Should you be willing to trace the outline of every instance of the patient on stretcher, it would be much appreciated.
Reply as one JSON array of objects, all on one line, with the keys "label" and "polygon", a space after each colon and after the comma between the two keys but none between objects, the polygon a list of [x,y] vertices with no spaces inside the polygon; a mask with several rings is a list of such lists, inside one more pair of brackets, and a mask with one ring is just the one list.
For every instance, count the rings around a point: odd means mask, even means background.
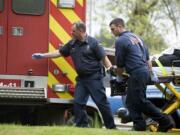
[{"label": "patient on stretcher", "polygon": [[[174,66],[176,67],[180,67],[180,62],[178,62],[174,63],[174,61],[178,61],[178,60],[180,61],[180,46],[176,46],[178,47],[172,47],[168,49],[163,52],[162,53],[160,57],[158,58],[162,65],[166,67],[170,67]],[[157,66],[156,63],[153,63],[153,66]]]},{"label": "patient on stretcher", "polygon": [[156,60],[152,60],[153,67],[153,71],[156,72],[157,75],[160,80],[160,82],[171,82],[172,80],[179,79],[180,81],[180,47],[175,47],[178,49],[169,50],[169,52],[167,51],[162,54],[158,59],[161,64],[162,64],[163,68],[158,66],[157,62],[154,61]]},{"label": "patient on stretcher", "polygon": [[[173,54],[165,54],[159,57],[159,61],[163,64],[161,65],[168,66],[172,66],[174,60],[180,60],[180,50],[176,49],[175,48]],[[180,68],[180,63],[176,63],[178,64],[175,66],[179,66]]]}]

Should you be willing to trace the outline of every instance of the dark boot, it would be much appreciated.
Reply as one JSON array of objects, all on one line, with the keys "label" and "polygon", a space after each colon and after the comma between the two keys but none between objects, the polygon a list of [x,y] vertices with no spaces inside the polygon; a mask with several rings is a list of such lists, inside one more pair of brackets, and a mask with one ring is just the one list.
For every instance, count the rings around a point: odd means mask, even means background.
[{"label": "dark boot", "polygon": [[159,122],[159,126],[157,131],[160,132],[166,132],[174,127],[174,124],[168,116],[169,115],[164,114],[164,118]]}]

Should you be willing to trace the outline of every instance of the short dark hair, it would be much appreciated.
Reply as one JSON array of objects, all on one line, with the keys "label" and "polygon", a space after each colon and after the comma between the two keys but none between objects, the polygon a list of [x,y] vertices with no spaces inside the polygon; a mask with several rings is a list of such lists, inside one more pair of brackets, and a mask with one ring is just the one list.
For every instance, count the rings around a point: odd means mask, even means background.
[{"label": "short dark hair", "polygon": [[79,21],[75,22],[72,24],[79,30],[83,32],[86,32],[86,26],[83,22]]},{"label": "short dark hair", "polygon": [[121,26],[125,27],[125,24],[123,19],[121,18],[116,18],[112,20],[109,25],[110,26],[113,24],[117,26],[117,25],[121,25]]}]

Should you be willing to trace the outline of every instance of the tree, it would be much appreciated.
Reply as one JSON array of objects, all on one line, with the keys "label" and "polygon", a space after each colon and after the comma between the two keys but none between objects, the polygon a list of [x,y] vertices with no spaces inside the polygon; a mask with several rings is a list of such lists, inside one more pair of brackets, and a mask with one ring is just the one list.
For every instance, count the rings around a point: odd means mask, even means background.
[{"label": "tree", "polygon": [[[180,16],[177,11],[180,11],[179,8],[180,10],[179,0],[125,0],[113,0],[113,2],[110,0],[106,0],[102,2],[98,9],[102,9],[106,12],[101,12],[95,11],[96,13],[96,18],[95,18],[101,25],[100,35],[95,36],[106,43],[104,43],[107,47],[107,45],[112,46],[111,43],[114,41],[110,38],[113,36],[109,36],[110,32],[108,33],[107,29],[108,29],[107,24],[108,22],[106,20],[110,21],[113,18],[117,17],[121,17],[125,19],[126,21],[127,27],[130,31],[134,32],[142,37],[150,49],[151,53],[156,53],[161,51],[165,48],[167,48],[167,44],[166,41],[163,36],[165,33],[166,26],[164,22],[162,23],[158,23],[163,21],[164,20],[168,20],[173,22],[173,26],[177,33],[180,22],[178,22]],[[163,28],[164,31],[161,31],[159,27]],[[176,4],[177,8],[173,8]]]},{"label": "tree", "polygon": [[157,53],[157,51],[159,51],[163,50],[167,46],[165,42],[164,41],[163,37],[159,34],[155,26],[151,22],[152,17],[154,12],[157,12],[156,7],[158,3],[158,1],[156,0],[146,1],[148,0],[136,0],[133,6],[132,8],[131,6],[131,13],[128,15],[129,17],[127,24],[127,26],[132,32],[136,33],[142,37],[144,37],[143,38],[145,42],[148,46],[149,47],[151,52],[153,53]]},{"label": "tree", "polygon": [[177,37],[179,33],[178,32],[178,26],[176,26],[180,24],[180,14],[179,16],[180,8],[180,1],[178,0],[162,0],[162,2],[160,7],[162,7],[162,11],[164,11],[165,15],[172,21],[176,34]]},{"label": "tree", "polygon": [[115,39],[113,35],[108,33],[110,32],[106,29],[101,29],[99,34],[97,35],[96,36],[97,39],[101,39],[99,40],[102,41],[103,46],[108,47],[114,48],[114,43]]}]

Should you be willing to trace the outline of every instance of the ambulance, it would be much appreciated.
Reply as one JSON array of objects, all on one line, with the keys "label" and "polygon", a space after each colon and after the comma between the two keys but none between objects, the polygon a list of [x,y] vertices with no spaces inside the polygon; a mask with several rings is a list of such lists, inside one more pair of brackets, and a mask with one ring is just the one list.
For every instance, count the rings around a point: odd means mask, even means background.
[{"label": "ambulance", "polygon": [[[62,57],[54,59],[50,59],[32,60],[31,55],[36,52],[50,52],[56,50],[71,39],[71,26],[76,21],[81,21],[85,22],[86,14],[86,0],[0,0],[0,111],[0,123],[17,123],[33,125],[41,125],[68,124],[72,125],[74,117],[72,109],[73,107],[73,99],[74,87],[76,82],[75,79],[77,75],[71,57],[65,58]],[[93,126],[98,123],[101,125],[102,121],[99,111],[93,103],[89,102],[88,101],[87,108],[90,123]]]}]

